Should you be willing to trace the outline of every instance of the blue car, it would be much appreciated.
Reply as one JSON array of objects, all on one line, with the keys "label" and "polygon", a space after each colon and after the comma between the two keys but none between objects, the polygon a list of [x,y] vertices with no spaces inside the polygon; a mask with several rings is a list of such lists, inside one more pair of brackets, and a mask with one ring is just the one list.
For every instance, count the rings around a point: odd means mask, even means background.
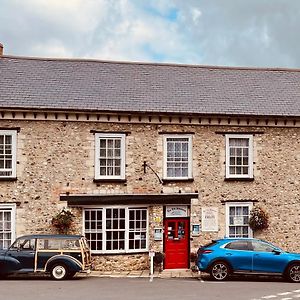
[{"label": "blue car", "polygon": [[300,254],[286,252],[271,244],[262,240],[245,238],[235,239],[228,239],[226,238],[213,241],[209,244],[199,248],[198,252],[197,265],[200,271],[206,272],[210,274],[212,279],[220,281],[227,279],[229,275],[234,274],[272,275],[279,275],[284,277],[293,282],[300,282]]}]

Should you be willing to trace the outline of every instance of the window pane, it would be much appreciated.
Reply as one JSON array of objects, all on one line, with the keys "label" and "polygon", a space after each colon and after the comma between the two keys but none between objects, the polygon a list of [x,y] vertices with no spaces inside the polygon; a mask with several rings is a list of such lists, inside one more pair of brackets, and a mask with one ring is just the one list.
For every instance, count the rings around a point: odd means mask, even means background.
[{"label": "window pane", "polygon": [[147,209],[130,209],[129,211],[130,223],[130,227],[129,229],[131,234],[129,236],[129,249],[139,250],[144,249],[146,249],[146,238],[147,234],[146,230],[147,214]]},{"label": "window pane", "polygon": [[179,138],[168,138],[166,139],[167,149],[167,153],[165,154],[166,158],[166,169],[167,177],[188,177],[189,174],[188,169],[188,161],[189,151],[188,146],[189,138],[183,138],[177,137]]},{"label": "window pane", "polygon": [[0,208],[0,249],[6,249],[10,246],[12,242],[11,237],[12,239],[12,209],[6,208],[1,208],[1,205]]},{"label": "window pane", "polygon": [[229,237],[249,237],[249,224],[248,226],[249,221],[249,217],[250,211],[249,206],[242,205],[238,205],[234,206],[233,205],[229,206],[229,214],[228,218],[229,224]]},{"label": "window pane", "polygon": [[91,248],[91,250],[100,251],[102,250],[102,221],[103,223],[102,216],[102,209],[85,209],[84,211],[85,225],[85,235],[89,244]]},{"label": "window pane", "polygon": [[248,138],[229,138],[229,152],[228,163],[227,167],[230,175],[238,175],[237,177],[241,176],[242,177],[247,177],[248,174],[249,176],[249,151],[250,139]]},{"label": "window pane", "polygon": [[121,142],[122,138],[120,137],[110,137],[106,138],[102,137],[101,139],[100,137],[100,151],[99,155],[100,161],[100,166],[99,175],[102,176],[115,176],[120,177],[121,175],[121,166],[124,162],[122,161],[121,154]]}]

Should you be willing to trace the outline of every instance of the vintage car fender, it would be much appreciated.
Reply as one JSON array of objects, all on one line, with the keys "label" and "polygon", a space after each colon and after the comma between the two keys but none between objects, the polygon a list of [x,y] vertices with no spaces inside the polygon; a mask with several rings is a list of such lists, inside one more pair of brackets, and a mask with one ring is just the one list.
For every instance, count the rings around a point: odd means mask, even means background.
[{"label": "vintage car fender", "polygon": [[16,259],[12,257],[3,255],[0,255],[0,274],[7,274],[12,273],[20,269],[21,269],[21,265],[19,261]]},{"label": "vintage car fender", "polygon": [[67,267],[69,271],[74,272],[78,272],[82,270],[82,263],[73,257],[68,255],[55,255],[48,260],[45,266],[45,270],[48,272],[50,272],[52,267],[56,264],[58,263],[62,263],[63,264]]}]

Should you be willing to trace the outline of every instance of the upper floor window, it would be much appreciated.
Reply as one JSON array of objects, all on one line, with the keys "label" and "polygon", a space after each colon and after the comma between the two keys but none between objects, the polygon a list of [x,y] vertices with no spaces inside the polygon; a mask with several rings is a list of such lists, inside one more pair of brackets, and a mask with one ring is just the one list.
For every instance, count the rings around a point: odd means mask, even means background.
[{"label": "upper floor window", "polygon": [[95,136],[95,173],[95,179],[125,179],[125,134],[98,133],[96,133]]},{"label": "upper floor window", "polygon": [[0,130],[0,177],[12,177],[12,178],[16,177],[16,146],[17,134],[15,130]]},{"label": "upper floor window", "polygon": [[164,179],[187,179],[192,178],[192,135],[165,135],[164,138]]},{"label": "upper floor window", "polygon": [[231,134],[226,136],[226,178],[253,178],[253,135],[243,135]]}]

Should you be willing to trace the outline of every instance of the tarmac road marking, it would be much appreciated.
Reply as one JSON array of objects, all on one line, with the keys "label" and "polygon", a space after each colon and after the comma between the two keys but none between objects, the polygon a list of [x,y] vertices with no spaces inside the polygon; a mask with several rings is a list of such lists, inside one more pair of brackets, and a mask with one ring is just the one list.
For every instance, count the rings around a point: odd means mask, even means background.
[{"label": "tarmac road marking", "polygon": [[292,292],[283,292],[281,293],[276,294],[280,296],[292,294]]},{"label": "tarmac road marking", "polygon": [[270,295],[261,297],[263,299],[268,299],[275,298],[278,296],[274,295]]}]

